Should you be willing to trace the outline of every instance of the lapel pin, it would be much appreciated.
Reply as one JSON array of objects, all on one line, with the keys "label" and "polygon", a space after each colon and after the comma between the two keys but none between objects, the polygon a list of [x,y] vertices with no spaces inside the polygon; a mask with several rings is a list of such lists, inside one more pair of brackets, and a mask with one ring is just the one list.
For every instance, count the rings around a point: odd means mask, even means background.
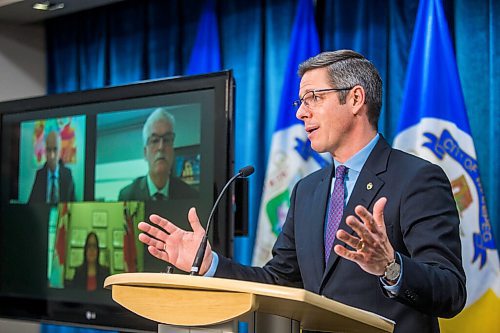
[{"label": "lapel pin", "polygon": [[373,188],[373,184],[370,182],[366,185],[366,189],[369,190],[371,190]]}]

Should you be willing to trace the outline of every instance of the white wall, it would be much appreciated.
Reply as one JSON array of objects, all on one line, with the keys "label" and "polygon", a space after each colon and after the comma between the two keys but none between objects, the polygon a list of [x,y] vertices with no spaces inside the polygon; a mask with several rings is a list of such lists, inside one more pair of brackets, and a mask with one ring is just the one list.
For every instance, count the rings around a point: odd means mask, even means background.
[{"label": "white wall", "polygon": [[[16,99],[46,94],[46,75],[45,44],[44,29],[42,25],[34,26],[19,26],[0,23],[0,101]],[[5,333],[39,333],[41,327],[38,323],[14,320],[0,319],[0,332]]]},{"label": "white wall", "polygon": [[0,23],[0,101],[16,99],[46,94],[46,75],[45,42],[44,29],[42,25],[30,25],[23,26]]}]

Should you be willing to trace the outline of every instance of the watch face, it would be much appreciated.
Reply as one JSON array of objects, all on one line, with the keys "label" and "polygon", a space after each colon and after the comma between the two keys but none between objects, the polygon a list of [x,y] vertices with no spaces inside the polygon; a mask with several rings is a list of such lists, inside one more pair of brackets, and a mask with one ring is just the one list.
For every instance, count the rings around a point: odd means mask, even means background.
[{"label": "watch face", "polygon": [[390,281],[394,281],[397,280],[400,274],[400,266],[398,263],[394,262],[392,263],[386,267],[385,278]]}]

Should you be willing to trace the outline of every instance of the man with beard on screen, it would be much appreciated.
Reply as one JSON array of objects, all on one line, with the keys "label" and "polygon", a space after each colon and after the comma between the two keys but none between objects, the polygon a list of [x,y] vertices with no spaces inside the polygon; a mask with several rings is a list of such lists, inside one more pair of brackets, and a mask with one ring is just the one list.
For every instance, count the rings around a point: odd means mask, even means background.
[{"label": "man with beard on screen", "polygon": [[148,163],[148,171],[147,175],[136,178],[133,182],[122,189],[119,194],[118,201],[124,201],[135,200],[139,201],[181,199],[192,198],[197,196],[197,192],[187,184],[180,179],[172,175],[172,166],[174,162],[174,144],[175,134],[174,130],[175,122],[174,116],[163,108],[157,108],[147,119],[144,125],[143,132],[144,156]]}]

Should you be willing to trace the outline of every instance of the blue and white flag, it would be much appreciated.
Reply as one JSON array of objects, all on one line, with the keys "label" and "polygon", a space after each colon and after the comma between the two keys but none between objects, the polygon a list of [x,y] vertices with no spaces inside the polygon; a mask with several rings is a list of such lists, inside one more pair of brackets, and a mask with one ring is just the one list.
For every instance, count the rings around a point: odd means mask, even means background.
[{"label": "blue and white flag", "polygon": [[220,45],[217,18],[215,12],[215,0],[206,0],[203,9],[198,27],[197,34],[192,50],[189,63],[186,71],[186,75],[190,75],[201,74],[218,71],[221,69]]},{"label": "blue and white flag", "polygon": [[488,214],[485,197],[481,183],[479,169],[473,140],[470,129],[456,63],[447,23],[442,6],[441,0],[421,0],[419,7],[407,72],[405,92],[398,134],[394,141],[394,147],[401,149],[426,159],[441,166],[446,173],[452,185],[453,192],[460,214],[460,233],[462,244],[462,257],[467,279],[467,299],[466,308],[456,317],[450,320],[440,320],[441,332],[492,332],[500,328],[500,284],[499,259]]},{"label": "blue and white flag", "polygon": [[314,18],[314,9],[312,0],[299,0],[298,6],[293,26],[283,87],[280,101],[277,124],[272,139],[260,209],[257,233],[253,256],[253,265],[262,266],[271,258],[271,249],[282,227],[289,207],[290,197],[293,187],[298,180],[328,163],[321,155],[312,150],[302,122],[296,118],[292,102],[298,98],[300,79],[297,74],[298,65],[305,60],[319,53],[319,40]]}]

